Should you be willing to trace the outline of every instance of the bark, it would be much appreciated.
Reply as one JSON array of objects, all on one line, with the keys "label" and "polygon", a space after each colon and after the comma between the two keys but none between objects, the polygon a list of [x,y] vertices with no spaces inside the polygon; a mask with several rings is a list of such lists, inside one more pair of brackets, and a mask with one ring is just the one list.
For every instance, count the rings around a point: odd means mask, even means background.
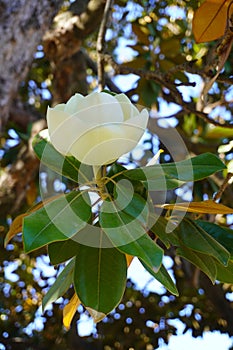
[{"label": "bark", "polygon": [[28,195],[31,188],[34,184],[35,179],[37,176],[39,168],[39,161],[33,151],[31,143],[34,136],[40,131],[46,127],[46,124],[44,118],[34,123],[32,127],[31,134],[28,144],[23,145],[18,155],[16,160],[10,167],[6,167],[1,174],[0,181],[0,206],[1,220],[10,215],[14,216],[18,214],[21,207]]},{"label": "bark", "polygon": [[[57,16],[54,27],[51,31],[47,32],[44,38],[43,44],[46,55],[51,61],[57,62],[69,58],[73,55],[78,52],[81,47],[83,39],[84,39],[90,34],[97,30],[102,18],[105,5],[105,0],[91,0],[87,2],[87,0],[83,0],[76,2],[76,8],[74,5],[70,7],[70,11],[67,11]],[[85,10],[82,12],[76,10],[81,8]]]},{"label": "bark", "polygon": [[81,50],[73,55],[71,57],[58,62],[55,66],[53,82],[53,104],[55,105],[59,103],[65,103],[76,91],[84,95],[88,94],[88,85],[86,79],[86,71],[87,67],[85,57]]},{"label": "bark", "polygon": [[19,84],[25,77],[30,67],[37,46],[41,41],[44,34],[49,28],[56,13],[64,0],[10,0],[1,0],[0,3],[0,64],[0,109],[1,113],[0,124],[0,129],[6,124],[12,101],[16,94]]}]

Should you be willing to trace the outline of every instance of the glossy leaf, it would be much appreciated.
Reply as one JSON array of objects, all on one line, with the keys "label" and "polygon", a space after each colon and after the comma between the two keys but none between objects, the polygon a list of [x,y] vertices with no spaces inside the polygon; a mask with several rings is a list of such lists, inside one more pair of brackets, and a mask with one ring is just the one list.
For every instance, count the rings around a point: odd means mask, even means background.
[{"label": "glossy leaf", "polygon": [[166,231],[166,229],[168,222],[168,221],[164,216],[163,218],[162,216],[158,218],[155,223],[150,229],[150,231],[154,233],[156,237],[158,237],[163,243],[168,249],[170,246],[170,232],[169,235]]},{"label": "glossy leaf", "polygon": [[96,248],[82,245],[80,248],[79,253],[76,259],[74,278],[74,285],[76,292],[82,303],[94,317],[96,322],[100,321],[103,318],[117,306],[123,295],[125,287],[127,274],[127,264],[125,255],[115,248]]},{"label": "glossy leaf", "polygon": [[168,290],[173,294],[177,296],[179,295],[179,293],[176,286],[164,265],[161,265],[160,269],[156,272],[149,268],[144,262],[140,260],[145,269],[157,280]]},{"label": "glossy leaf", "polygon": [[[110,202],[105,201],[103,208],[107,209],[111,212],[117,213],[122,211],[131,217],[131,221],[134,221],[136,219],[144,225],[148,223],[150,213],[154,212],[154,208],[153,203],[151,199],[144,191],[144,186],[138,181],[133,181],[128,183],[128,179],[123,179],[121,182],[117,183],[117,187],[115,188],[114,195],[114,200]],[[143,194],[147,197],[145,198],[140,194]]]},{"label": "glossy leaf", "polygon": [[229,251],[232,259],[233,257],[233,230],[230,229],[213,223],[199,220],[196,221],[196,222],[198,226],[199,226],[204,230],[211,236],[216,240]]},{"label": "glossy leaf", "polygon": [[209,277],[213,284],[214,284],[215,281],[217,276],[217,270],[215,262],[215,260],[211,257],[207,255],[203,254],[199,252],[193,251],[182,246],[182,247],[177,248],[177,254],[189,261],[197,267],[202,271]]},{"label": "glossy leaf", "polygon": [[70,179],[76,182],[83,184],[89,181],[93,178],[92,171],[92,167],[82,164],[78,160],[72,156],[64,156],[56,150],[45,135],[45,130],[35,136],[32,143],[34,151],[37,156],[43,164],[44,164],[57,173]]},{"label": "glossy leaf", "polygon": [[200,180],[213,174],[218,171],[225,169],[226,167],[220,160],[219,158],[214,155],[210,153],[204,153],[204,154],[182,161],[174,163],[158,164],[151,166],[128,170],[123,172],[125,176],[131,179],[136,179],[140,181],[147,182],[149,190],[162,190],[173,189],[180,186],[185,182],[194,181]]},{"label": "glossy leaf", "polygon": [[155,272],[159,272],[158,271],[161,265],[163,256],[163,250],[146,234],[145,234],[135,241],[132,242],[122,246],[117,246],[117,247],[121,252],[135,256],[139,258]]},{"label": "glossy leaf", "polygon": [[217,274],[216,279],[221,282],[224,283],[229,283],[233,284],[233,262],[231,261],[230,260],[227,267],[225,267],[218,263],[216,263]]},{"label": "glossy leaf", "polygon": [[[119,202],[115,201],[105,201],[102,206],[100,212],[100,225],[112,243],[114,247],[117,247],[120,251],[130,255],[139,257],[154,270],[157,271],[161,264],[163,255],[162,249],[153,241],[150,238],[147,234],[145,227],[149,213],[147,203],[143,198],[134,194],[133,198],[127,206],[122,211],[119,207]],[[128,200],[126,195],[126,204]]]},{"label": "glossy leaf", "polygon": [[180,211],[197,213],[202,214],[202,213],[213,214],[233,214],[233,208],[228,207],[220,203],[217,203],[212,200],[205,200],[207,201],[195,202],[186,202],[182,203],[170,204],[157,205],[158,207],[162,207],[163,209],[172,210],[176,210]]},{"label": "glossy leaf", "polygon": [[66,329],[69,330],[72,320],[77,310],[77,308],[80,304],[80,301],[77,295],[75,293],[69,302],[69,303],[64,306],[63,311],[63,324]]},{"label": "glossy leaf", "polygon": [[227,12],[231,2],[231,0],[206,0],[195,12],[193,20],[193,31],[196,42],[200,43],[201,42],[206,42],[214,40],[220,38],[224,33],[225,29],[227,25]]},{"label": "glossy leaf", "polygon": [[37,203],[36,205],[32,207],[25,213],[19,215],[14,219],[6,236],[4,242],[5,247],[13,237],[17,234],[22,232],[23,226],[23,219],[31,213],[36,211],[41,208],[47,203],[48,203],[56,198],[58,198],[62,195],[58,195],[41,202]]},{"label": "glossy leaf", "polygon": [[[110,179],[113,177],[116,184],[109,180],[106,185],[107,190],[113,197],[116,190],[116,185],[117,184],[117,186],[119,181],[124,179],[125,182],[125,177],[121,174],[127,168],[125,168],[120,165],[116,163],[112,165],[112,166],[106,176]],[[128,191],[127,187],[131,186],[135,194],[137,194],[145,199],[149,198],[148,197],[148,192],[145,185],[141,181],[133,180],[128,180],[127,178],[128,184],[124,189],[122,185],[119,186],[123,188],[123,193],[126,191]],[[118,174],[120,175],[116,176],[114,176]],[[127,196],[127,192],[126,193]]]},{"label": "glossy leaf", "polygon": [[198,226],[192,221],[188,219],[183,219],[176,231],[179,238],[180,238],[181,244],[195,251],[212,256],[224,265],[227,265],[230,255],[228,251],[220,244],[203,230],[202,228]]},{"label": "glossy leaf", "polygon": [[76,191],[73,191],[60,197],[49,203],[42,208],[24,218],[23,231],[24,247],[26,252],[32,251],[50,243],[57,241],[63,241],[69,239],[82,229],[85,227],[91,216],[91,208],[88,202],[89,198],[87,194]]},{"label": "glossy leaf", "polygon": [[46,307],[55,301],[65,293],[69,288],[73,281],[74,268],[75,264],[75,259],[74,259],[69,262],[58,276],[53,284],[50,288],[49,290],[44,297],[42,301],[42,306],[43,312],[46,308]]},{"label": "glossy leaf", "polygon": [[76,241],[72,239],[68,239],[68,240],[56,242],[52,243],[48,245],[48,253],[50,260],[51,264],[56,265],[62,263],[63,263],[71,258],[76,255],[77,255],[79,250],[80,244],[76,242]]},{"label": "glossy leaf", "polygon": [[[130,191],[123,187],[120,189],[122,193],[118,193],[116,200],[104,201],[100,209],[100,216],[101,226],[105,228],[111,223],[110,227],[114,228],[118,228],[125,225],[132,225],[143,226],[147,225],[149,218],[150,210],[152,210],[151,204],[150,200],[147,201],[139,195],[134,193],[134,190]],[[139,232],[146,232],[146,231],[139,228]],[[128,243],[126,239],[125,244]]]}]

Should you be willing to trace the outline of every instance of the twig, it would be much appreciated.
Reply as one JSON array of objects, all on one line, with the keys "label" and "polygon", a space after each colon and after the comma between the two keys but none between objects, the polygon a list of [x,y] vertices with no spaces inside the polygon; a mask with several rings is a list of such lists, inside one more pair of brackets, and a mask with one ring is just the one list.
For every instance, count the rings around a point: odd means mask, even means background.
[{"label": "twig", "polygon": [[141,69],[137,69],[118,64],[114,61],[112,57],[108,55],[105,55],[104,57],[107,62],[112,66],[116,73],[117,74],[133,74],[137,75],[146,79],[151,79],[155,81],[159,84],[166,86],[166,81],[164,81],[164,74],[159,71],[160,70],[152,71],[148,71]]},{"label": "twig", "polygon": [[187,103],[185,103],[184,107],[183,105],[184,110],[188,113],[194,113],[194,114],[208,123],[212,124],[212,125],[221,127],[226,128],[233,129],[233,124],[225,123],[223,124],[209,117],[208,114],[204,113],[204,112],[193,109],[189,107]]},{"label": "twig", "polygon": [[113,0],[107,0],[106,3],[104,11],[103,18],[101,22],[100,27],[98,34],[97,41],[97,64],[98,80],[98,84],[99,92],[103,90],[105,85],[104,64],[104,56],[103,58],[105,47],[105,37],[110,10],[113,2]]},{"label": "twig", "polygon": [[220,187],[218,192],[214,195],[213,200],[214,201],[216,201],[221,198],[222,195],[228,185],[229,182],[233,176],[233,173],[228,173],[223,183]]},{"label": "twig", "polygon": [[196,82],[181,82],[179,83],[175,83],[173,84],[177,87],[184,86],[188,86],[195,87],[196,86]]},{"label": "twig", "polygon": [[233,83],[233,77],[226,77],[226,76],[222,74],[223,75],[219,75],[216,81],[220,83],[222,83],[232,85]]}]

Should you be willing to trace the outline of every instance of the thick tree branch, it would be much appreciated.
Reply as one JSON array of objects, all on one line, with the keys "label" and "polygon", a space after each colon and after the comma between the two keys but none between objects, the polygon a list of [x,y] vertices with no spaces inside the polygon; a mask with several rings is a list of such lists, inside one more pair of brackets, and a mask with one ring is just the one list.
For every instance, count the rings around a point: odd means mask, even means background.
[{"label": "thick tree branch", "polygon": [[90,0],[85,7],[83,5],[84,12],[80,13],[77,16],[76,12],[67,11],[59,15],[55,18],[54,29],[45,34],[43,44],[46,55],[51,61],[58,62],[70,57],[74,54],[80,50],[82,43],[83,39],[93,32],[97,29],[101,21],[105,6],[105,0]]},{"label": "thick tree branch", "polygon": [[37,112],[24,109],[23,108],[22,106],[19,106],[13,103],[13,104],[10,108],[9,113],[9,117],[8,122],[12,125],[17,126],[21,131],[26,133],[28,130],[28,125],[32,124],[33,123],[42,118],[42,116]]},{"label": "thick tree branch", "polygon": [[76,53],[70,57],[58,62],[54,65],[53,74],[54,75],[53,82],[53,105],[66,102],[76,91],[84,95],[88,94],[88,86],[86,78],[87,63],[82,51],[81,50]]}]

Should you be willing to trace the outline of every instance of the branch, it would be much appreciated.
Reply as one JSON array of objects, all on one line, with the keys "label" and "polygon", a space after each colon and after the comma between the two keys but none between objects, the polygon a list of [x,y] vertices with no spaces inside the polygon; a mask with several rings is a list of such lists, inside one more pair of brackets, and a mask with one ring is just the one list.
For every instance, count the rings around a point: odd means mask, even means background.
[{"label": "branch", "polygon": [[101,22],[102,17],[105,6],[105,2],[102,0],[91,0],[84,6],[84,12],[81,13],[77,11],[71,12],[72,11],[67,11],[58,15],[55,19],[54,24],[55,28],[51,31],[47,32],[43,39],[43,43],[44,49],[46,55],[51,61],[56,62],[61,61],[65,59],[70,57],[80,50],[83,41],[87,36],[95,31],[98,27]]},{"label": "branch", "polygon": [[26,132],[28,131],[28,125],[29,125],[35,122],[40,119],[42,119],[42,115],[36,111],[32,111],[24,109],[20,106],[16,105],[18,104],[16,103],[12,105],[9,111],[9,123],[10,123],[17,126],[21,131]]},{"label": "branch", "polygon": [[105,85],[104,66],[104,59],[103,55],[105,50],[105,36],[107,27],[107,23],[108,21],[111,8],[113,1],[114,0],[107,0],[106,3],[103,16],[100,27],[97,39],[97,61],[98,79],[98,83],[99,91],[103,90]]},{"label": "branch", "polygon": [[205,113],[196,109],[192,103],[188,103],[183,101],[182,94],[179,92],[174,84],[174,82],[168,79],[169,75],[168,73],[165,74],[159,71],[146,71],[142,69],[136,69],[129,67],[117,64],[109,55],[105,55],[105,60],[111,64],[114,69],[116,74],[128,74],[132,73],[146,79],[152,80],[154,81],[163,87],[165,87],[169,90],[174,102],[182,107],[183,110],[187,113],[192,113],[204,120],[208,123],[226,128],[233,128],[233,124],[219,122],[211,118]]},{"label": "branch", "polygon": [[[115,84],[107,73],[104,74],[104,79],[107,86],[112,92],[118,93],[122,93],[122,90],[118,88],[119,87]],[[83,50],[81,49],[82,52],[85,57],[86,63],[89,68],[97,75],[98,73],[97,66],[96,62],[92,60],[88,54]]]}]

